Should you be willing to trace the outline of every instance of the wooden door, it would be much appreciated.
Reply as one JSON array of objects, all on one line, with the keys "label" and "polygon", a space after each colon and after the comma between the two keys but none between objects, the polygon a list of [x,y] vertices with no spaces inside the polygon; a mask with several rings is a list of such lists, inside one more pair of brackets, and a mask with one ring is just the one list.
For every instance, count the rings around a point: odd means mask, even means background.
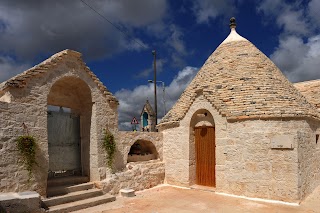
[{"label": "wooden door", "polygon": [[215,131],[214,127],[195,127],[195,138],[196,160],[196,184],[201,185],[215,187]]}]

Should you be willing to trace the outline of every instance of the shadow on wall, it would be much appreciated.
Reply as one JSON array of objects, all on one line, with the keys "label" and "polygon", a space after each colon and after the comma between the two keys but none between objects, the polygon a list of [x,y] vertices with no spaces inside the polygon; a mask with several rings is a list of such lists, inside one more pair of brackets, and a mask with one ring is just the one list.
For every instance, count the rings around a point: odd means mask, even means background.
[{"label": "shadow on wall", "polygon": [[159,155],[156,149],[156,148],[152,142],[143,140],[137,140],[131,147],[129,152],[127,161],[128,163],[130,162],[147,161],[157,159],[159,158]]}]

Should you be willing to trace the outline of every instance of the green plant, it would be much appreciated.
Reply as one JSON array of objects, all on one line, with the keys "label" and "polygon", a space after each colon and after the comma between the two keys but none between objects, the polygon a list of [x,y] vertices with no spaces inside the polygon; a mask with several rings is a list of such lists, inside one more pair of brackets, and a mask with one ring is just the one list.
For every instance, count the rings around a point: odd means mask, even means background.
[{"label": "green plant", "polygon": [[17,146],[19,153],[21,156],[21,161],[25,166],[28,172],[29,180],[30,180],[33,168],[34,168],[34,165],[36,165],[36,151],[37,145],[35,140],[34,137],[27,135],[23,135],[25,136],[19,136],[16,141],[17,142]]},{"label": "green plant", "polygon": [[103,144],[103,146],[107,154],[107,164],[110,169],[112,169],[113,162],[116,149],[116,145],[113,134],[108,130],[106,130],[105,133]]}]

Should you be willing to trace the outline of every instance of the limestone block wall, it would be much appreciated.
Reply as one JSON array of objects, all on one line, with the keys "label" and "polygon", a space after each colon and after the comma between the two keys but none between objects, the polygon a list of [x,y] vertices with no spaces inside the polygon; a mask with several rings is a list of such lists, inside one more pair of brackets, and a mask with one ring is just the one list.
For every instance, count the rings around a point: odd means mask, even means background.
[{"label": "limestone block wall", "polygon": [[116,159],[116,165],[115,165],[118,170],[124,169],[127,163],[128,155],[128,154],[132,145],[139,140],[142,140],[151,142],[155,147],[159,155],[159,159],[162,160],[163,158],[163,152],[162,133],[156,132],[143,132],[123,131],[119,131],[116,136],[118,153],[117,152]]},{"label": "limestone block wall", "polygon": [[187,186],[195,184],[195,164],[196,166],[195,157],[195,147],[193,135],[193,127],[190,126],[192,116],[199,110],[205,109],[209,111],[212,115],[215,123],[216,139],[221,138],[225,138],[227,131],[227,124],[226,119],[219,115],[217,111],[213,109],[211,105],[203,96],[199,96],[190,108],[184,119],[181,121],[179,126],[174,128],[164,129],[160,125],[160,130],[163,134],[163,156],[165,163],[166,176],[165,181],[170,184],[185,186]]},{"label": "limestone block wall", "polygon": [[121,189],[128,188],[133,189],[137,191],[150,188],[163,183],[165,174],[164,173],[164,163],[160,160],[150,160],[152,161],[140,162],[132,162],[127,164],[124,170],[111,175],[106,179],[96,184],[106,192],[113,194],[118,194]]},{"label": "limestone block wall", "polygon": [[[89,175],[91,181],[100,181],[100,176],[99,169],[104,163],[105,159],[102,152],[101,145],[103,139],[104,133],[103,129],[107,127],[113,132],[117,132],[118,119],[117,110],[117,103],[114,101],[109,101],[111,95],[105,95],[101,90],[98,80],[85,65],[80,58],[78,53],[67,51],[36,68],[34,72],[30,72],[25,78],[25,85],[18,88],[14,87],[10,87],[6,89],[5,94],[6,98],[0,99],[7,102],[0,102],[0,177],[1,181],[0,186],[0,192],[18,192],[28,190],[36,190],[42,197],[46,195],[49,156],[48,155],[47,122],[47,104],[75,108],[80,114],[82,159],[85,159],[82,163],[86,175]],[[17,163],[18,156],[15,147],[15,139],[19,136],[23,134],[22,123],[26,124],[30,134],[36,138],[39,149],[37,156],[37,161],[39,165],[34,173],[34,176],[29,183],[27,173],[22,166]],[[73,97],[72,102],[68,101],[68,96],[71,90]],[[53,90],[53,86],[57,86]]]},{"label": "limestone block wall", "polygon": [[[40,118],[44,113],[45,117],[47,112],[42,109],[42,106],[25,103],[10,103],[0,102],[0,192],[17,192],[21,191],[34,190],[41,194],[45,194],[47,174],[46,166],[48,163],[47,144],[45,140],[46,136],[46,127],[42,126],[43,119]],[[29,134],[35,137],[38,147],[36,158],[39,165],[35,167],[33,178],[28,183],[28,173],[20,162],[15,140],[19,136],[25,134],[22,126],[23,122],[28,128]]]},{"label": "limestone block wall", "polygon": [[308,101],[309,102],[315,105],[315,106],[320,112],[320,80],[318,79],[316,80],[307,81],[295,83],[294,86],[300,91],[303,96],[305,96]]},{"label": "limestone block wall", "polygon": [[305,198],[308,195],[318,186],[320,185],[320,139],[316,140],[316,134],[320,134],[320,122],[313,120],[307,120],[298,132],[298,137],[300,142],[298,147],[299,169],[299,190],[301,199]]},{"label": "limestone block wall", "polygon": [[[202,95],[199,95],[189,109],[185,117],[181,121],[179,126],[172,128],[162,128],[163,138],[163,147],[165,167],[165,181],[170,184],[186,186],[195,184],[195,162],[194,153],[195,148],[193,135],[192,118],[198,111],[204,109],[211,113],[213,117],[215,125],[216,143],[216,190],[222,192],[239,195],[295,202],[301,199],[299,184],[300,179],[299,174],[299,164],[298,149],[299,145],[304,143],[301,136],[301,132],[308,135],[312,134],[313,129],[309,127],[304,120],[281,119],[267,120],[249,120],[238,122],[227,122]],[[293,149],[271,149],[271,139],[277,135],[285,135],[292,138]]]},{"label": "limestone block wall", "polygon": [[0,212],[3,213],[12,212],[10,213],[25,212],[39,213],[43,212],[41,209],[41,203],[40,196],[37,192],[30,192],[12,193],[6,193],[0,194]]},{"label": "limestone block wall", "polygon": [[[298,185],[299,175],[298,164],[298,148],[299,140],[297,132],[300,128],[304,126],[304,121],[298,120],[250,120],[241,122],[228,123],[228,130],[227,137],[223,139],[217,140],[216,158],[217,162],[216,168],[217,174],[217,190],[238,195],[294,202],[300,200]],[[290,136],[294,139],[292,142],[294,149],[271,149],[271,139],[277,135],[283,135]]]},{"label": "limestone block wall", "polygon": [[[153,187],[159,184],[162,184],[164,180],[164,173],[163,152],[162,133],[156,132],[133,132],[119,131],[114,133],[116,145],[116,152],[113,171],[106,167],[106,162],[99,167],[100,179],[103,181],[97,182],[98,186],[106,192],[110,192],[112,194],[117,194],[121,188],[131,188],[135,190],[141,190]],[[156,160],[143,161],[133,162],[127,163],[128,158],[128,154],[132,145],[139,140],[148,141],[154,145],[158,155],[158,159]],[[106,160],[106,155],[105,153],[102,154],[104,161]]]}]

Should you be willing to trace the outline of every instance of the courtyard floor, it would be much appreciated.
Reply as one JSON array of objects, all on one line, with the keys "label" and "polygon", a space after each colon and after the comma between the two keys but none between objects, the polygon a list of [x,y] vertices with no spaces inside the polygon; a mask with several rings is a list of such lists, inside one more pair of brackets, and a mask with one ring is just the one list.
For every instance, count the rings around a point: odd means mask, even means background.
[{"label": "courtyard floor", "polygon": [[298,213],[307,213],[320,212],[320,187],[317,188],[312,195],[311,195],[298,206],[270,203],[258,201],[254,201],[237,197],[233,197],[217,194],[211,191],[207,191],[196,189],[189,189],[179,188],[163,185],[154,188],[138,192],[136,192],[136,196],[131,198],[117,197],[116,201],[79,211],[76,213],[130,213],[138,212],[157,213],[187,213],[191,212],[220,213],[235,213],[250,212],[254,213],[265,212],[279,213],[283,212]]}]

